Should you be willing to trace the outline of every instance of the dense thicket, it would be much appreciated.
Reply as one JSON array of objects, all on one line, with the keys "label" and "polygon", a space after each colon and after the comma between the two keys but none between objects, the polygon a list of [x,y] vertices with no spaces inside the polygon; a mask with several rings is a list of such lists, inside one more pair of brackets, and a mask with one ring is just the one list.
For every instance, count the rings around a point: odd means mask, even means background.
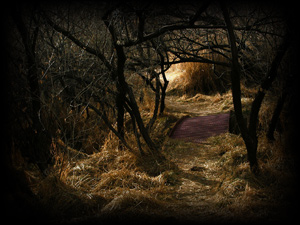
[{"label": "dense thicket", "polygon": [[[227,5],[214,2],[192,2],[167,5],[154,3],[123,2],[105,1],[101,3],[82,2],[58,4],[40,3],[25,5],[20,4],[9,8],[9,12],[5,21],[7,30],[5,42],[7,85],[6,108],[9,112],[8,119],[5,165],[12,165],[11,156],[20,151],[23,157],[37,166],[45,177],[54,160],[54,153],[50,151],[52,145],[62,141],[64,146],[89,154],[100,151],[110,130],[119,141],[119,148],[142,156],[153,154],[163,159],[160,150],[162,146],[152,140],[152,128],[158,116],[164,114],[166,91],[169,83],[165,73],[174,64],[189,63],[191,71],[185,70],[191,80],[192,86],[187,86],[186,91],[195,94],[199,92],[209,94],[217,92],[222,93],[231,88],[237,122],[248,151],[248,159],[253,172],[258,173],[257,151],[258,141],[257,136],[258,116],[265,94],[271,91],[278,100],[269,128],[268,136],[271,140],[285,100],[292,115],[287,115],[285,127],[291,124],[296,111],[293,104],[297,99],[297,73],[294,68],[297,56],[297,33],[291,15],[280,5],[271,6],[258,3],[240,5],[231,3]],[[248,87],[258,88],[249,114],[250,118],[246,123],[241,100],[241,82]],[[145,96],[147,94],[154,99],[147,117],[143,114]],[[130,141],[133,135],[135,142]]]}]

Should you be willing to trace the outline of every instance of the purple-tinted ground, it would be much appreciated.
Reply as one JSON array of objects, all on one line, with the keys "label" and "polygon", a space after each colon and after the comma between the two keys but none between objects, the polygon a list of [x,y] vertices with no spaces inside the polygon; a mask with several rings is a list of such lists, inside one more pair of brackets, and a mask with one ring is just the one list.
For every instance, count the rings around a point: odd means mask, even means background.
[{"label": "purple-tinted ground", "polygon": [[228,132],[229,126],[229,113],[221,114],[205,116],[194,117],[192,118],[188,117],[184,117],[177,122],[170,134],[170,137],[176,139],[182,139],[196,143],[200,143],[210,137],[213,136]]}]

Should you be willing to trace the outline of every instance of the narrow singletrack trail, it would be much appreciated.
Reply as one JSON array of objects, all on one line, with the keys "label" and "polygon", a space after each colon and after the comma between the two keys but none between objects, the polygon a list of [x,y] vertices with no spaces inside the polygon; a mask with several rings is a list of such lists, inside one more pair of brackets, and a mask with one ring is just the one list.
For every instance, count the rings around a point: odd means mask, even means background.
[{"label": "narrow singletrack trail", "polygon": [[193,117],[196,116],[200,116],[207,115],[211,113],[211,111],[208,107],[208,109],[205,108],[207,107],[209,103],[205,102],[190,102],[179,100],[178,97],[174,96],[167,96],[166,99],[167,111],[175,113],[184,114],[189,115]]},{"label": "narrow singletrack trail", "polygon": [[[218,201],[221,197],[218,192],[223,179],[221,176],[222,172],[218,162],[221,156],[218,151],[214,151],[214,147],[208,142],[198,143],[193,143],[185,141],[176,140],[170,138],[167,143],[169,151],[168,154],[170,158],[177,166],[179,170],[180,184],[173,194],[174,203],[171,208],[176,211],[179,218],[184,220],[187,215],[190,221],[209,221],[216,220],[216,216],[218,215],[217,207]],[[214,108],[210,102],[184,102],[173,96],[169,96],[166,101],[168,111],[182,115],[187,115],[193,117],[197,116],[210,115],[220,113],[219,111],[213,111]],[[174,148],[171,146],[177,146]]]},{"label": "narrow singletrack trail", "polygon": [[219,175],[220,173],[218,165],[218,161],[220,157],[217,153],[211,150],[209,146],[193,144],[182,144],[181,149],[188,148],[188,155],[186,150],[180,153],[180,151],[173,153],[172,158],[177,165],[180,171],[179,176],[181,180],[181,183],[173,195],[174,201],[173,209],[179,212],[178,217],[183,220],[187,215],[190,221],[206,220],[211,221],[217,213],[216,208],[217,201],[216,196],[219,187],[223,179]]},{"label": "narrow singletrack trail", "polygon": [[[165,141],[164,151],[167,158],[178,167],[176,174],[178,182],[173,188],[173,191],[169,193],[168,209],[171,216],[181,221],[188,221],[192,223],[222,223],[226,222],[239,223],[266,221],[270,223],[287,218],[290,212],[284,204],[291,206],[290,200],[287,187],[292,188],[294,182],[292,176],[288,172],[279,172],[272,167],[268,167],[269,164],[261,162],[263,173],[259,176],[254,176],[251,172],[247,161],[246,148],[242,138],[236,135],[228,133],[224,133],[217,136],[209,138],[199,143],[191,142],[184,140],[169,138]],[[168,96],[166,100],[166,112],[174,115],[178,118],[185,116],[193,117],[214,115],[227,113],[233,108],[231,94],[210,96],[198,95],[191,98],[186,98],[175,96]],[[244,105],[249,105],[252,99],[244,97],[242,101]],[[278,148],[274,144],[264,143],[269,148]],[[282,173],[282,177],[277,176]]]}]

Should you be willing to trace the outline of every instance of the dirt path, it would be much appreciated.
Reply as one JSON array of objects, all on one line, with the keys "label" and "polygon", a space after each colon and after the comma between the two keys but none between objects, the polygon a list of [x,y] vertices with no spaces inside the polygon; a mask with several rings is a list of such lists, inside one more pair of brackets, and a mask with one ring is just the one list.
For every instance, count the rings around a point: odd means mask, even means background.
[{"label": "dirt path", "polygon": [[[229,112],[233,107],[232,102],[231,93],[227,93],[222,96],[221,95],[209,96],[199,94],[191,98],[186,97],[184,96],[180,98],[176,96],[166,96],[166,111],[172,113],[178,114],[180,116],[188,115],[192,117],[210,115]],[[243,104],[245,102],[242,100]]]},{"label": "dirt path", "polygon": [[[272,223],[275,221],[283,221],[290,216],[288,208],[293,206],[289,197],[289,188],[293,188],[293,179],[289,171],[277,170],[271,160],[265,163],[261,162],[262,171],[260,176],[255,176],[251,173],[247,159],[246,149],[243,141],[241,137],[236,135],[226,133],[218,136],[206,139],[204,143],[193,143],[181,141],[170,138],[166,141],[164,148],[166,155],[178,168],[177,176],[179,181],[174,187],[174,192],[170,193],[172,201],[170,201],[169,209],[176,218],[183,221],[217,223],[231,222],[238,223],[265,221]],[[197,95],[192,98],[181,98],[174,96],[168,96],[166,100],[167,112],[174,114],[179,118],[183,116],[192,116],[190,117],[209,115],[224,113],[232,109],[232,101],[230,92],[222,96],[218,95],[212,96]],[[278,143],[264,143],[260,148],[261,153],[264,152],[263,146],[267,149],[278,149]],[[244,105],[248,105],[252,100],[246,97],[241,99]]]},{"label": "dirt path", "polygon": [[206,108],[208,105],[208,103],[204,101],[202,102],[192,102],[184,101],[175,96],[167,96],[166,99],[167,111],[175,113],[184,114],[189,115],[193,117],[196,116],[200,116],[207,115],[211,113],[211,110]]},{"label": "dirt path", "polygon": [[[215,152],[210,150],[209,146],[187,144],[183,144],[179,149],[184,150],[182,151],[174,152],[172,156],[173,159],[176,163],[181,172],[180,172],[179,176],[181,180],[181,183],[174,194],[175,203],[172,209],[179,213],[177,215],[180,219],[185,220],[188,215],[188,220],[195,221],[210,221],[214,219],[216,207],[215,196],[222,181],[219,175],[218,161],[219,157]],[[188,148],[187,151],[183,148]]]},{"label": "dirt path", "polygon": [[[216,221],[216,215],[218,215],[218,210],[219,199],[218,190],[222,182],[221,169],[218,162],[221,156],[208,142],[200,144],[191,143],[170,139],[169,138],[167,150],[172,151],[167,153],[172,161],[177,165],[180,171],[179,175],[181,183],[177,188],[172,197],[174,199],[174,203],[171,208],[176,211],[177,216],[179,219],[186,220],[188,215],[188,220],[195,221]],[[211,110],[214,108],[209,101],[191,102],[179,101],[175,96],[169,96],[166,101],[168,111],[177,114],[188,115],[192,117],[219,113],[219,110]]]}]

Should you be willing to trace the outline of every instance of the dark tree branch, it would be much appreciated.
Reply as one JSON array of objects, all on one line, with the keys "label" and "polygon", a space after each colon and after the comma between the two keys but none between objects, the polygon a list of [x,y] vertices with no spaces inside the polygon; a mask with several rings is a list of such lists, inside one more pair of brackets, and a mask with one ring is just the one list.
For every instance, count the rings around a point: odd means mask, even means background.
[{"label": "dark tree branch", "polygon": [[44,14],[44,17],[49,25],[58,32],[62,34],[68,38],[72,41],[79,47],[83,49],[89,53],[99,58],[109,70],[113,70],[113,67],[101,52],[95,49],[88,46],[72,35],[71,32],[68,31],[64,29],[56,24],[49,18]]},{"label": "dark tree branch", "polygon": [[165,63],[165,65],[170,65],[182,63],[187,62],[194,62],[205,63],[219,65],[223,66],[230,67],[231,64],[224,62],[220,61],[216,61],[212,60],[199,56],[192,54],[187,53],[187,55],[188,55],[192,56],[189,58],[183,57],[179,54],[173,51],[169,51],[171,52],[176,56],[177,56],[179,60],[172,61],[172,62]]},{"label": "dark tree branch", "polygon": [[130,108],[127,104],[124,104],[125,109],[128,111],[131,117],[133,129],[135,135],[139,150],[142,156],[146,154],[145,153],[142,148],[140,140],[140,134],[139,134],[136,126],[136,122],[134,114]]},{"label": "dark tree branch", "polygon": [[138,39],[134,41],[129,41],[121,45],[125,46],[123,47],[128,47],[136,45],[141,43],[158,37],[166,33],[167,32],[173,31],[186,29],[190,28],[209,29],[222,29],[226,28],[226,27],[222,25],[218,26],[219,25],[214,26],[198,25],[192,25],[186,22],[185,23],[168,25],[162,27],[154,32],[144,36],[143,37],[142,39]]}]

